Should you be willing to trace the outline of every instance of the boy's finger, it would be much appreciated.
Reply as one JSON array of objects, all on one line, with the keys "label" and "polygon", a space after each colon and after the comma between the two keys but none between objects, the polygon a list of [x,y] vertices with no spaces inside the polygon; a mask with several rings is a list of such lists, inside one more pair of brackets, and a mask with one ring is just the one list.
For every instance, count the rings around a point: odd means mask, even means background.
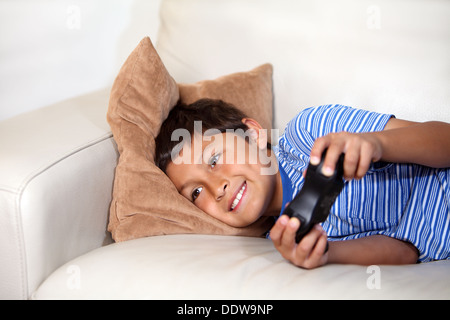
[{"label": "boy's finger", "polygon": [[362,150],[361,151],[360,159],[358,167],[356,171],[356,179],[360,179],[365,175],[369,168],[372,161],[372,156],[371,149],[368,149],[363,146]]},{"label": "boy's finger", "polygon": [[327,152],[322,168],[322,173],[326,176],[331,176],[333,175],[339,158],[343,151],[343,147],[336,145],[332,145],[328,148]]},{"label": "boy's finger", "polygon": [[317,242],[312,252],[310,257],[316,261],[321,261],[323,256],[326,252],[327,244],[327,235],[324,233],[322,233],[322,234],[317,241]]},{"label": "boy's finger", "polygon": [[356,149],[352,148],[348,150],[347,151],[345,155],[344,168],[344,176],[347,181],[353,179],[357,170],[359,162],[359,158],[360,154],[359,149]]},{"label": "boy's finger", "polygon": [[313,165],[317,165],[320,163],[323,151],[329,146],[330,142],[327,136],[323,136],[315,140],[315,141],[310,153],[310,163]]},{"label": "boy's finger", "polygon": [[288,223],[282,235],[281,240],[281,245],[285,247],[286,248],[292,248],[296,245],[295,240],[296,232],[298,229],[300,225],[300,220],[299,222],[298,218],[292,217],[294,218],[290,218]]},{"label": "boy's finger", "polygon": [[[323,234],[323,230],[321,226],[320,225],[316,225],[307,233],[300,242],[296,250],[297,252],[297,257],[301,257],[304,259],[310,257],[318,242],[318,241]],[[323,255],[323,250],[322,253]]]},{"label": "boy's finger", "polygon": [[270,231],[270,237],[274,243],[277,246],[281,244],[281,237],[285,228],[288,223],[289,219],[289,217],[285,215],[282,215],[276,222],[275,224]]}]

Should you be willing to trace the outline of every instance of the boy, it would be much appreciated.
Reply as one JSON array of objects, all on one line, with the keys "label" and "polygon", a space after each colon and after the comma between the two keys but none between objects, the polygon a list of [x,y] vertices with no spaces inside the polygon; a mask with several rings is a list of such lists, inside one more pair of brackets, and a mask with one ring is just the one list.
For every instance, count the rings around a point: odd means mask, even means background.
[{"label": "boy", "polygon": [[[232,106],[217,100],[202,99],[190,105],[176,105],[163,125],[156,141],[156,162],[174,183],[180,193],[208,214],[234,227],[248,226],[263,215],[279,217],[270,232],[271,239],[282,256],[297,266],[309,269],[329,263],[376,264],[404,264],[450,258],[450,125],[442,122],[416,123],[397,119],[391,115],[380,114],[337,105],[305,109],[291,121],[275,147],[268,146],[266,133],[256,121],[247,117]],[[325,147],[328,149],[323,172],[326,176],[332,174],[339,155],[345,153],[344,166],[345,186],[332,208],[330,215],[324,223],[313,228],[299,243],[295,244],[295,233],[299,226],[299,220],[279,214],[300,190],[304,181],[304,172],[309,162],[317,164]],[[181,142],[172,133],[180,129],[185,139]],[[329,240],[329,251],[325,250]]]}]

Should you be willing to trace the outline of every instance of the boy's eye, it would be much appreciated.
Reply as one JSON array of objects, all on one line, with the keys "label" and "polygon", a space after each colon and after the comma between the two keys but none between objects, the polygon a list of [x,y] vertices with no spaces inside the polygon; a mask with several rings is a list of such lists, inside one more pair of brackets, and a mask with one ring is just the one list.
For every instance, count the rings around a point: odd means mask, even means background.
[{"label": "boy's eye", "polygon": [[202,190],[202,187],[201,187],[194,189],[194,190],[191,195],[192,199],[192,201],[195,201],[198,197],[200,194]]},{"label": "boy's eye", "polygon": [[218,162],[220,157],[220,155],[218,154],[214,155],[210,158],[210,159],[208,163],[211,167],[212,168],[214,168]]}]

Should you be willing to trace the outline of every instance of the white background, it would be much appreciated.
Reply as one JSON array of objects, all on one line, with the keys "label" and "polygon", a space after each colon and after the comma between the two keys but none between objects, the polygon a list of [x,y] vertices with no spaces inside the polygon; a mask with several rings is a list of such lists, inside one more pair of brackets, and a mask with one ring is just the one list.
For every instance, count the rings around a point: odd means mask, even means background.
[{"label": "white background", "polygon": [[31,110],[63,100],[110,86],[126,58],[144,36],[156,38],[159,24],[159,0],[0,0],[0,121]]}]

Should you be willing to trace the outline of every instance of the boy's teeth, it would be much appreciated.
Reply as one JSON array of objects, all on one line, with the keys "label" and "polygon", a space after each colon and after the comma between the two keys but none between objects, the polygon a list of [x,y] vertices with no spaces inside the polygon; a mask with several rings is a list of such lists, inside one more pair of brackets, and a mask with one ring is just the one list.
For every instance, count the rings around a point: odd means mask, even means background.
[{"label": "boy's teeth", "polygon": [[233,202],[231,206],[231,210],[233,210],[237,205],[242,197],[243,192],[245,191],[246,186],[245,182],[241,189],[236,196],[236,197]]}]

